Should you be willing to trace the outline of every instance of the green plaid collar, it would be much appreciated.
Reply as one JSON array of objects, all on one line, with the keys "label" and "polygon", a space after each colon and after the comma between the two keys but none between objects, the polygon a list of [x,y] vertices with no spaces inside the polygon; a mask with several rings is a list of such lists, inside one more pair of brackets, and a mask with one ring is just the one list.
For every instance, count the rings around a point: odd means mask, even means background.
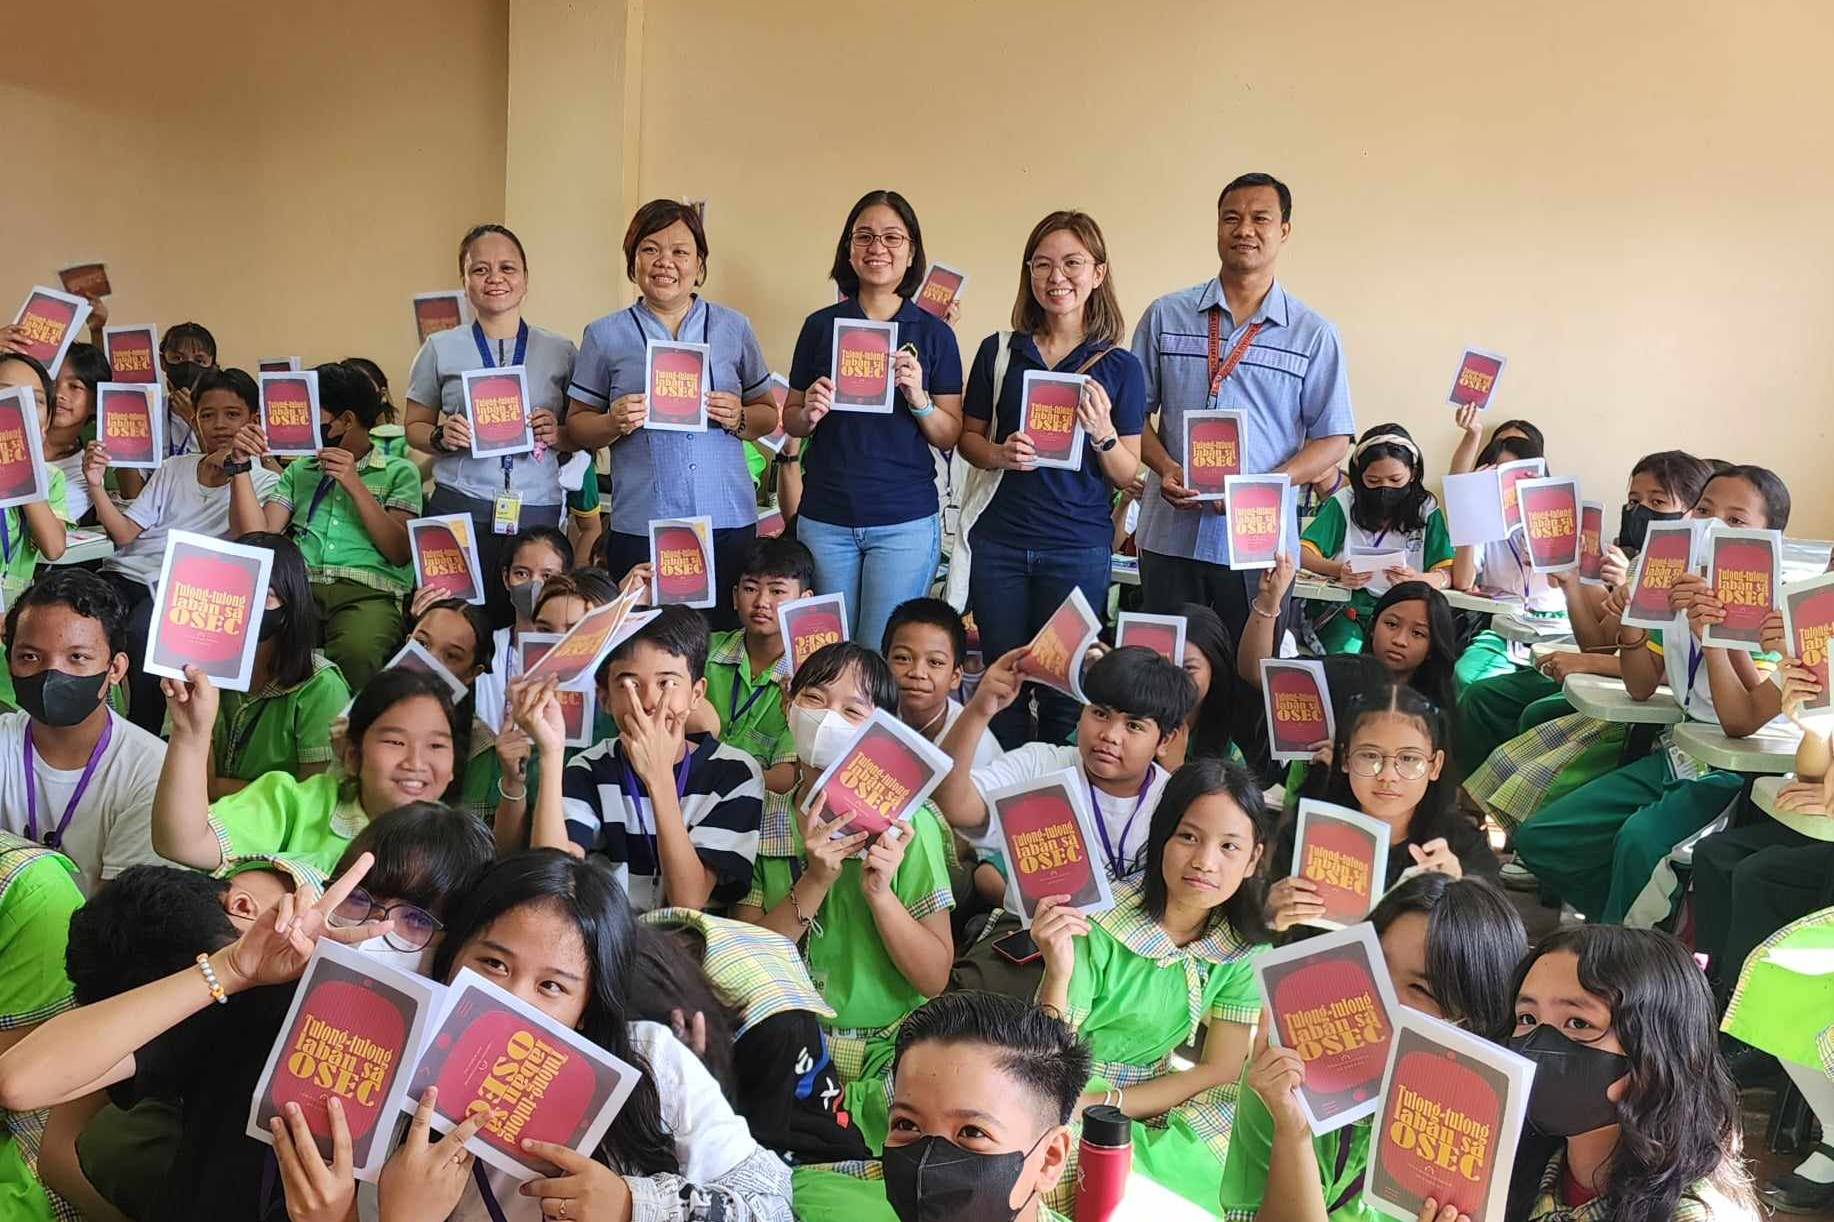
[{"label": "green plaid collar", "polygon": [[1247,955],[1253,949],[1225,919],[1203,937],[1182,946],[1175,943],[1159,923],[1146,912],[1143,906],[1143,879],[1136,878],[1114,884],[1113,892],[1117,906],[1090,919],[1135,954],[1157,963],[1199,961],[1214,964],[1227,963]]},{"label": "green plaid collar", "polygon": [[661,928],[693,926],[704,939],[703,969],[716,988],[744,1011],[737,1035],[741,1035],[778,1013],[803,1010],[831,1020],[836,1014],[815,989],[796,946],[782,935],[755,925],[713,916],[691,909],[669,908],[646,913],[639,920]]},{"label": "green plaid collar", "polygon": [[12,833],[0,831],[0,898],[4,895],[12,883],[29,867],[47,856],[58,859],[73,878],[80,877],[80,872],[71,859],[55,850]]},{"label": "green plaid collar", "polygon": [[306,677],[295,684],[284,686],[272,679],[261,688],[250,692],[242,698],[241,703],[243,707],[253,706],[256,701],[289,694],[302,688],[320,673],[334,665],[326,656],[315,650],[311,656],[311,669]]},{"label": "green plaid collar", "polygon": [[[742,677],[749,669],[750,663],[744,643],[744,630],[740,628],[716,634],[710,639],[708,662],[738,667]],[[787,650],[769,670],[772,680],[789,674]],[[752,685],[757,686],[758,677],[752,675]]]}]

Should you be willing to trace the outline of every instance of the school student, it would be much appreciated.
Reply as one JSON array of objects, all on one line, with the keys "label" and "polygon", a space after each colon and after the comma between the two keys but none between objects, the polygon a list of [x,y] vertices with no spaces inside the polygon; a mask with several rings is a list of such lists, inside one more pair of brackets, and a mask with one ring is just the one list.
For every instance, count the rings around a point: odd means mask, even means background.
[{"label": "school student", "polygon": [[[1250,962],[1266,938],[1260,922],[1261,886],[1257,873],[1270,823],[1258,786],[1245,770],[1219,760],[1192,761],[1173,776],[1153,813],[1140,875],[1115,885],[1116,908],[1089,917],[1066,905],[1067,896],[1047,897],[1039,906],[1031,931],[1045,962],[1038,1003],[1062,1016],[1089,1043],[1095,1068],[1082,1102],[1112,1105],[1133,1118],[1134,1170],[1210,1210],[1215,1207],[1237,1089],[1260,1001]],[[1198,1063],[1178,1069],[1171,1055],[1205,1028]]]},{"label": "school student", "polygon": [[[198,453],[202,444],[196,414],[200,385],[204,378],[218,370],[218,352],[215,338],[207,328],[197,322],[183,322],[167,328],[160,338],[160,366],[166,377],[165,458]],[[129,500],[136,498],[150,481],[150,473],[138,470],[117,470],[115,474],[116,485],[122,497]],[[99,345],[102,337],[95,331],[97,312],[91,311],[92,340]]]},{"label": "school student", "polygon": [[[495,733],[504,727],[508,682],[518,675],[516,641],[521,632],[532,631],[535,604],[543,582],[559,574],[570,572],[575,562],[571,546],[563,533],[551,526],[524,527],[500,549],[500,566],[485,566],[483,582],[494,591],[500,588],[512,614],[508,623],[497,627],[491,640],[490,665],[477,675],[473,685],[477,717]],[[438,599],[423,590],[415,596],[414,611]]]},{"label": "school student", "polygon": [[[872,190],[851,208],[836,244],[831,275],[844,299],[807,316],[796,343],[782,425],[792,437],[812,439],[803,451],[804,486],[796,522],[797,535],[814,553],[818,593],[845,593],[853,640],[878,642],[896,605],[927,592],[935,574],[940,545],[939,504],[932,451],[954,447],[961,431],[962,376],[958,344],[949,326],[918,308],[913,299],[928,270],[922,234],[914,208],[896,191]],[[897,322],[899,347],[893,358],[894,402],[890,415],[833,410],[835,390],[830,373],[835,323],[854,319]]]},{"label": "school student", "polygon": [[815,984],[836,1014],[829,1024],[830,1045],[846,1086],[846,1105],[871,1149],[882,1147],[887,1111],[885,1084],[898,1023],[926,999],[945,990],[954,953],[949,913],[953,905],[943,824],[928,802],[907,820],[876,836],[861,832],[836,839],[820,797],[802,814],[807,787],[837,758],[854,730],[878,709],[895,713],[898,689],[882,657],[857,643],[840,642],[825,647],[802,664],[791,681],[790,723],[797,746],[799,777],[788,804],[767,812],[749,891],[732,913],[799,942]]},{"label": "school student", "polygon": [[[568,390],[567,437],[581,451],[610,446],[612,498],[610,527],[604,543],[606,569],[618,575],[649,558],[649,523],[660,519],[711,516],[717,601],[708,616],[723,631],[737,623],[730,609],[741,556],[756,535],[757,501],[743,442],[775,431],[780,421],[770,387],[770,368],[748,320],[735,310],[710,302],[697,292],[706,277],[709,246],[698,208],[675,200],[658,198],[642,205],[633,216],[622,241],[627,277],[640,291],[636,302],[587,326]],[[706,431],[671,431],[646,428],[647,346],[652,341],[706,344],[709,348]]]},{"label": "school student", "polygon": [[45,434],[44,451],[45,461],[63,472],[69,523],[82,522],[91,508],[88,488],[82,477],[86,431],[93,432],[98,383],[114,380],[111,367],[101,348],[89,343],[71,344],[57,376]]},{"label": "school student", "polygon": [[259,452],[246,448],[251,435],[242,431],[257,418],[258,389],[255,380],[240,369],[207,369],[195,384],[193,415],[201,452],[167,457],[124,511],[117,508],[102,486],[112,458],[100,441],[89,444],[83,470],[98,521],[117,549],[100,567],[128,608],[131,655],[136,663],[131,677],[129,715],[136,725],[157,733],[165,714],[157,677],[143,672],[138,664],[145,654],[157,584],[168,537],[175,530],[227,538],[231,533],[231,481],[246,468],[256,501],[264,502],[273,495],[281,477],[254,461]]},{"label": "school student", "polygon": [[[1509,1216],[1531,1222],[1721,1222],[1758,1218],[1741,1150],[1743,1126],[1737,1097],[1715,1047],[1715,1011],[1705,979],[1682,944],[1662,932],[1588,923],[1559,929],[1539,942],[1515,973],[1516,1021],[1508,1046],[1538,1065],[1528,1104],[1528,1130],[1509,1187]],[[1547,1159],[1538,1178],[1536,1159]]]},{"label": "school student", "polygon": [[[967,652],[967,632],[962,616],[945,600],[927,597],[907,601],[896,608],[887,623],[881,650],[899,685],[899,718],[930,741],[940,743],[966,710],[952,695],[961,685]],[[982,768],[1003,754],[994,736],[984,729],[973,747],[973,767]]]},{"label": "school student", "polygon": [[[1713,768],[1676,772],[1670,751],[1658,748],[1540,808],[1516,833],[1517,855],[1545,888],[1592,920],[1648,927],[1667,918],[1679,883],[1669,859],[1675,847],[1712,823],[1742,791],[1739,774]],[[1689,719],[1717,725],[1734,738],[1756,732],[1780,713],[1780,691],[1767,677],[1775,658],[1701,645],[1700,635],[1718,612],[1698,574],[1684,574],[1670,594],[1676,616],[1668,628],[1651,631],[1623,626],[1617,619],[1626,592],[1619,590],[1604,606],[1609,622],[1615,622],[1624,686],[1636,700],[1650,700],[1664,682]],[[1789,490],[1773,472],[1757,466],[1729,466],[1709,480],[1689,516],[1698,520],[1716,519],[1729,527],[1785,530],[1790,516]]]},{"label": "school student", "polygon": [[1243,762],[1242,753],[1233,740],[1233,727],[1238,688],[1236,645],[1221,619],[1211,607],[1187,603],[1176,611],[1187,621],[1182,667],[1194,686],[1196,700],[1182,727],[1163,745],[1157,755],[1158,762],[1169,771],[1174,771],[1190,758],[1217,758]]},{"label": "school student", "polygon": [[[55,561],[63,555],[66,547],[65,524],[75,520],[69,513],[64,468],[47,463],[47,498],[0,510],[0,597],[9,604],[32,580],[41,559]],[[43,366],[24,353],[0,353],[0,391],[20,388],[31,394],[41,432],[53,425],[54,383]]]},{"label": "school student", "polygon": [[6,610],[7,668],[19,709],[0,716],[0,829],[61,851],[77,864],[79,887],[89,896],[131,865],[159,862],[151,832],[152,795],[166,754],[166,744],[112,711],[108,690],[125,680],[130,667],[125,610],[108,582],[83,569],[59,568],[33,584]]},{"label": "school student", "polygon": [[[1522,921],[1510,901],[1489,881],[1428,872],[1407,879],[1382,899],[1370,915],[1399,1004],[1501,1043],[1514,1029],[1513,971],[1528,948]],[[1219,1204],[1226,1222],[1319,1222],[1372,1222],[1384,1216],[1367,1204],[1361,1191],[1369,1163],[1373,1123],[1368,1118],[1314,1138],[1296,1098],[1305,1076],[1304,1064],[1294,1050],[1268,1044],[1264,1028],[1244,1079],[1252,1089],[1239,1097],[1226,1159]]]},{"label": "school student", "polygon": [[709,640],[706,697],[719,717],[719,740],[749,754],[758,764],[772,793],[781,793],[792,785],[795,746],[789,732],[779,676],[788,670],[784,657],[787,646],[780,633],[778,609],[784,603],[808,596],[814,584],[814,560],[807,547],[793,537],[781,536],[775,539],[755,539],[743,549],[732,596],[740,626],[713,633]]},{"label": "school student", "polygon": [[[467,513],[472,519],[482,571],[488,575],[501,569],[506,540],[528,526],[561,527],[565,495],[560,478],[560,424],[577,351],[571,341],[546,329],[530,326],[522,314],[529,276],[526,255],[518,237],[500,224],[474,226],[461,240],[457,261],[474,322],[430,335],[413,361],[407,394],[406,435],[410,446],[436,455],[432,473],[434,489],[424,508],[427,515]],[[473,459],[463,385],[466,372],[516,366],[526,369],[533,452]],[[504,590],[486,580],[487,605],[494,624],[509,623],[511,609]]]},{"label": "school student", "polygon": [[212,800],[236,792],[271,771],[285,772],[302,779],[328,769],[336,759],[330,730],[337,715],[350,703],[351,691],[337,667],[314,647],[318,635],[317,612],[308,581],[305,562],[293,540],[282,534],[259,532],[242,535],[238,542],[268,549],[274,556],[248,691],[222,693],[212,747],[210,794]]},{"label": "school student", "polygon": [[264,506],[256,502],[248,475],[237,475],[232,484],[232,516],[240,530],[291,533],[305,558],[324,651],[353,690],[361,689],[397,648],[402,634],[402,601],[414,584],[406,522],[421,515],[421,474],[410,459],[388,456],[372,439],[370,430],[380,422],[384,405],[370,378],[346,364],[318,365],[322,448],[316,456],[293,460]]},{"label": "school student", "polygon": [[754,758],[708,734],[689,734],[686,717],[705,691],[706,622],[690,608],[668,607],[613,649],[598,676],[600,697],[616,717],[619,734],[563,762],[564,729],[551,684],[519,684],[511,690],[517,721],[537,746],[543,778],[561,777],[561,784],[539,786],[531,826],[531,846],[559,848],[604,860],[638,912],[660,907],[723,908],[744,895],[751,881],[763,804],[763,776]]},{"label": "school student", "polygon": [[1326,500],[1301,540],[1301,566],[1352,590],[1350,602],[1318,630],[1328,652],[1359,652],[1369,631],[1377,596],[1368,590],[1375,574],[1351,571],[1350,556],[1387,551],[1402,553],[1403,563],[1389,567],[1383,576],[1390,585],[1417,580],[1442,590],[1451,585],[1454,554],[1444,513],[1424,484],[1424,464],[1420,449],[1403,426],[1385,422],[1363,432],[1351,457],[1349,483]]},{"label": "school student", "polygon": [[[969,565],[969,599],[986,653],[995,657],[1028,643],[1074,588],[1082,591],[1090,606],[1104,609],[1111,577],[1112,490],[1131,484],[1138,470],[1145,392],[1140,362],[1124,345],[1124,325],[1103,235],[1092,216],[1059,210],[1038,221],[1025,242],[1011,332],[998,332],[984,340],[974,359],[963,403],[961,454],[980,472],[962,509],[961,537],[971,550],[951,560]],[[1074,470],[1039,467],[1032,436],[1022,429],[1024,379],[1029,371],[1084,375],[1073,419],[1084,433]],[[1038,738],[1065,741],[1078,719],[1075,701],[1054,691],[1040,690]],[[1029,740],[1027,708],[1014,704],[997,716],[993,731],[1008,748]]]}]

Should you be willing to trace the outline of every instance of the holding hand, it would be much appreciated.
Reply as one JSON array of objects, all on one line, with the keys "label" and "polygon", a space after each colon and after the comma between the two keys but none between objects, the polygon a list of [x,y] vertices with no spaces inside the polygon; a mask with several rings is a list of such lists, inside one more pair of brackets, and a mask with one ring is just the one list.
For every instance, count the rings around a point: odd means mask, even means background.
[{"label": "holding hand", "polygon": [[343,1222],[354,1214],[356,1184],[352,1168],[352,1143],[341,1103],[335,1094],[326,1099],[333,1149],[332,1163],[326,1166],[298,1103],[287,1103],[286,1116],[271,1118],[270,1129],[291,1222]]},{"label": "holding hand", "polygon": [[447,453],[469,451],[473,438],[469,419],[462,413],[454,413],[442,417],[439,425],[441,439]]},{"label": "holding hand", "polygon": [[361,483],[356,457],[341,446],[330,446],[320,450],[316,456],[324,475],[349,492],[353,492]]},{"label": "holding hand", "polygon": [[1000,464],[1004,469],[1020,471],[1030,471],[1036,468],[1036,450],[1028,434],[1021,432],[1015,432],[1008,435],[999,448]]},{"label": "holding hand", "polygon": [[1004,654],[985,670],[970,701],[979,715],[990,718],[1010,706],[1018,696],[1023,682],[1018,663],[1027,655],[1029,647],[1021,647]]},{"label": "holding hand", "polygon": [[743,405],[738,396],[730,392],[718,390],[707,393],[707,412],[709,421],[713,426],[729,433],[738,433],[743,423]]},{"label": "holding hand", "polygon": [[612,402],[608,411],[616,430],[616,436],[621,439],[643,427],[647,418],[647,396],[644,392],[622,396]]},{"label": "holding hand", "polygon": [[0,352],[24,354],[30,352],[30,341],[26,335],[24,327],[18,324],[0,324]]},{"label": "holding hand", "polygon": [[173,739],[190,738],[208,742],[214,728],[219,705],[219,697],[215,686],[204,672],[195,666],[188,665],[183,668],[186,677],[182,681],[166,677],[161,679],[161,688],[168,701],[168,713]]},{"label": "holding hand", "polygon": [[489,1110],[478,1110],[435,1142],[429,1133],[437,1091],[430,1086],[423,1094],[404,1139],[382,1169],[378,1182],[380,1216],[391,1222],[443,1222],[451,1215],[471,1178],[472,1154],[463,1147],[493,1115]]},{"label": "holding hand", "polygon": [[1274,883],[1267,895],[1265,911],[1269,927],[1277,932],[1282,932],[1296,925],[1324,916],[1325,905],[1319,897],[1317,885],[1301,877],[1289,876]]},{"label": "holding hand", "polygon": [[1465,433],[1467,437],[1474,441],[1481,440],[1483,429],[1482,419],[1478,406],[1468,403],[1459,407],[1455,416],[1455,422],[1458,428]]},{"label": "holding hand", "polygon": [[1069,895],[1056,895],[1042,899],[1035,912],[1031,929],[1033,942],[1039,949],[1047,974],[1067,980],[1075,967],[1074,938],[1087,935],[1090,927],[1088,917],[1079,909],[1068,905]]},{"label": "holding hand", "polygon": [[1610,544],[1604,550],[1601,565],[1601,578],[1607,587],[1614,589],[1626,585],[1630,576],[1631,561],[1627,554],[1615,544]]},{"label": "holding hand", "polygon": [[1355,591],[1367,587],[1373,579],[1373,572],[1352,570],[1346,562],[1341,567],[1335,580],[1337,584],[1348,590]]},{"label": "holding hand", "polygon": [[1296,568],[1293,558],[1282,551],[1277,554],[1273,566],[1261,572],[1254,602],[1255,607],[1263,616],[1277,616],[1283,603],[1295,580]]},{"label": "holding hand", "polygon": [[623,1177],[603,1164],[564,1146],[525,1138],[522,1143],[523,1150],[547,1160],[560,1169],[555,1176],[531,1180],[521,1185],[519,1192],[522,1196],[539,1199],[543,1217],[591,1222],[630,1222],[632,1207],[630,1188]]},{"label": "holding hand", "polygon": [[870,833],[860,832],[836,839],[833,834],[837,820],[826,819],[826,792],[816,794],[803,822],[806,874],[824,886],[830,885],[840,874],[844,862],[867,842]]},{"label": "holding hand", "polygon": [[515,724],[543,754],[557,754],[564,749],[565,719],[556,694],[559,680],[551,677],[533,681],[523,678],[512,681],[508,690],[510,709]]},{"label": "holding hand", "polygon": [[1792,652],[1784,630],[1783,616],[1781,610],[1773,610],[1767,614],[1760,627],[1759,646],[1763,652],[1781,655],[1787,655]]},{"label": "holding hand", "polygon": [[1439,837],[1428,841],[1423,845],[1408,844],[1408,850],[1416,865],[1423,872],[1435,872],[1444,874],[1453,879],[1462,878],[1462,865],[1456,855],[1452,853],[1445,838]]},{"label": "holding hand", "polygon": [[1785,658],[1779,669],[1782,679],[1780,703],[1783,712],[1793,721],[1801,725],[1799,718],[1803,706],[1821,695],[1823,689],[1815,670],[1796,658]]},{"label": "holding hand", "polygon": [[558,421],[552,410],[545,408],[539,408],[530,413],[530,424],[532,435],[537,446],[552,448],[559,443],[560,430]]},{"label": "holding hand", "polygon": [[803,410],[806,421],[811,429],[832,410],[834,399],[834,384],[831,378],[825,375],[816,379],[804,393]]},{"label": "holding hand", "polygon": [[904,823],[894,823],[871,840],[862,869],[862,888],[869,902],[883,900],[890,897],[893,902],[899,902],[892,890],[892,882],[903,859],[912,830]]},{"label": "holding hand", "polygon": [[103,489],[106,472],[113,461],[100,441],[89,441],[85,448],[82,469],[82,476],[86,485],[94,494]]},{"label": "holding hand", "polygon": [[1112,422],[1112,402],[1103,384],[1094,377],[1089,377],[1082,385],[1077,407],[1077,417],[1091,441],[1103,443],[1118,432]]},{"label": "holding hand", "polygon": [[[1247,1072],[1247,1081],[1266,1106],[1275,1124],[1276,1133],[1289,1136],[1310,1132],[1297,1093],[1304,1080],[1304,1061],[1295,1050],[1269,1045],[1264,1028],[1256,1039],[1254,1054]],[[1264,1024],[1270,1020],[1265,1014],[1262,1020]]]},{"label": "holding hand", "polygon": [[232,438],[230,445],[230,458],[237,462],[258,461],[268,453],[268,445],[263,431],[258,423],[250,422],[240,427]]},{"label": "holding hand", "polygon": [[430,606],[452,598],[451,592],[434,586],[421,586],[415,590],[410,602],[409,621],[417,621]]},{"label": "holding hand", "polygon": [[[1175,510],[1201,510],[1205,504],[1197,499],[1201,494],[1185,485],[1182,465],[1174,464],[1160,478],[1159,491],[1162,498]],[[1219,511],[1222,503],[1218,501]]]},{"label": "holding hand", "polygon": [[898,349],[893,358],[893,368],[894,384],[912,409],[921,410],[931,405],[931,399],[924,387],[922,366],[914,350],[907,345]]}]

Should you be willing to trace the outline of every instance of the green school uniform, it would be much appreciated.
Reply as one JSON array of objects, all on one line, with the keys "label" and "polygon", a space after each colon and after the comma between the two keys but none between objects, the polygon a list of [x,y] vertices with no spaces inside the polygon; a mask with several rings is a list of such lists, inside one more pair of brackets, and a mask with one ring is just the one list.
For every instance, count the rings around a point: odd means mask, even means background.
[{"label": "green school uniform", "polygon": [[[71,986],[63,971],[70,916],[82,905],[75,864],[63,855],[7,833],[0,833],[0,1031],[18,1030],[45,1021],[71,1006]],[[0,1217],[12,1222],[48,1222],[57,1216],[50,1196],[36,1176],[36,1165],[48,1110],[23,1113],[0,1111]]]},{"label": "green school uniform", "polygon": [[389,457],[411,458],[403,424],[379,424],[370,430],[370,438],[373,445]]},{"label": "green school uniform", "polygon": [[1745,962],[1722,1024],[1723,1030],[1744,1042],[1794,1064],[1834,1074],[1834,974],[1811,975],[1792,970],[1772,957],[1779,951],[1825,956],[1834,953],[1834,908],[1825,908],[1788,924],[1761,943]]},{"label": "green school uniform", "polygon": [[[10,608],[18,597],[33,581],[42,556],[25,520],[22,505],[0,510],[0,609]],[[67,526],[72,524],[68,509],[66,476],[61,468],[48,464],[49,479],[47,500],[57,518]],[[11,708],[17,706],[9,669],[5,664],[4,642],[0,642],[0,707]]]},{"label": "green school uniform", "polygon": [[[898,1217],[887,1202],[883,1179],[882,1163],[875,1160],[793,1168],[792,1173],[792,1204],[795,1216],[803,1222],[898,1222]],[[1038,1222],[1069,1222],[1066,1216],[1041,1203],[1038,1212]]]},{"label": "green school uniform", "polygon": [[718,738],[752,756],[764,770],[796,759],[793,739],[789,731],[778,678],[787,672],[787,656],[768,672],[755,676],[744,642],[744,629],[733,629],[712,635],[706,668],[707,698],[722,719]]},{"label": "green school uniform", "polygon": [[[1225,1222],[1253,1222],[1264,1201],[1274,1135],[1274,1120],[1258,1094],[1252,1089],[1240,1090],[1224,1163],[1220,1202]],[[1366,1203],[1362,1195],[1364,1173],[1368,1167],[1371,1121],[1366,1118],[1311,1139],[1328,1216],[1334,1222],[1373,1222],[1386,1216]]]},{"label": "green school uniform", "polygon": [[327,876],[333,871],[345,848],[370,819],[355,799],[344,800],[339,794],[342,774],[336,769],[300,780],[285,772],[269,772],[255,779],[248,786],[211,804],[208,823],[218,840],[226,868],[246,858],[284,856],[300,860]]},{"label": "green school uniform", "polygon": [[331,724],[351,700],[351,693],[337,667],[321,654],[313,653],[311,673],[301,682],[285,688],[272,681],[251,693],[227,691],[222,694],[213,742],[213,759],[218,777],[252,782],[269,771],[295,773],[301,765],[332,764],[335,756],[331,741]]},{"label": "green school uniform", "polygon": [[[801,947],[813,984],[836,1013],[827,1022],[835,1065],[846,1087],[845,1103],[870,1149],[881,1150],[889,1123],[889,1074],[898,1023],[928,999],[911,984],[894,963],[881,938],[863,890],[861,859],[849,858],[829,890]],[[891,888],[911,916],[918,921],[954,908],[943,822],[927,801],[909,820],[911,837]],[[751,890],[740,903],[767,911],[785,900],[802,870],[806,852],[791,808],[765,812]]]},{"label": "green school uniform", "polygon": [[[1387,531],[1367,532],[1350,519],[1351,490],[1347,485],[1322,502],[1318,513],[1302,536],[1301,547],[1325,559],[1339,559],[1351,547],[1361,550],[1399,550],[1405,554],[1407,565],[1424,573],[1451,567],[1454,556],[1444,513],[1430,496],[1425,507],[1426,525],[1422,530],[1399,533]],[[1365,589],[1352,592],[1347,611],[1332,616],[1319,630],[1320,640],[1331,653],[1360,653],[1378,598]]]},{"label": "green school uniform", "polygon": [[[1140,881],[1115,884],[1116,908],[1091,918],[1091,933],[1077,941],[1075,967],[1069,987],[1067,1018],[1089,1044],[1095,1063],[1090,1091],[1122,1088],[1172,1072],[1171,1053],[1197,1036],[1207,1022],[1254,1023],[1262,1005],[1251,962],[1264,948],[1244,941],[1226,922],[1197,941],[1178,947],[1142,906]],[[1197,1095],[1159,1118],[1134,1122],[1134,1169],[1207,1209],[1215,1211],[1238,1088],[1233,1081]],[[1069,1174],[1052,1203],[1063,1209],[1073,1193],[1074,1176]]]},{"label": "green school uniform", "polygon": [[[451,805],[473,815],[489,826],[493,825],[500,794],[502,775],[502,762],[495,749],[496,734],[487,724],[473,717],[469,755],[462,774],[458,797]],[[529,810],[533,809],[534,793],[529,790]],[[534,763],[533,752],[529,762]]]}]

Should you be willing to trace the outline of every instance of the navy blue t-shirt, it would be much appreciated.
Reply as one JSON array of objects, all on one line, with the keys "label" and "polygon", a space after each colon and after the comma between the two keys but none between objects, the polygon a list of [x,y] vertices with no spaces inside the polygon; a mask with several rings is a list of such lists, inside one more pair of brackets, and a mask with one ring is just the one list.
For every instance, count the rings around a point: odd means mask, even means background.
[{"label": "navy blue t-shirt", "polygon": [[[971,529],[970,544],[986,532],[997,541],[1028,548],[1109,546],[1112,541],[1112,487],[1103,475],[1092,438],[1085,438],[1081,469],[1042,468],[1027,472],[1006,470],[992,501]],[[1145,387],[1142,366],[1127,348],[1115,345],[1087,372],[1106,389],[1112,404],[1111,418],[1119,437],[1139,435],[1145,422]],[[1047,370],[1031,336],[1014,332],[1008,364],[989,436],[997,445],[1016,429],[1019,421],[1023,378],[1027,370]],[[992,383],[998,334],[985,339],[974,358],[964,398],[964,416],[988,421],[994,399]],[[1048,371],[1074,374],[1097,349],[1094,341],[1086,341]]]},{"label": "navy blue t-shirt", "polygon": [[[852,527],[891,525],[934,516],[938,512],[933,451],[900,393],[890,415],[834,411],[823,417],[805,447],[802,516],[830,525]],[[898,345],[915,344],[927,391],[932,397],[962,394],[960,354],[953,329],[905,299],[896,316]],[[813,313],[806,319],[796,344],[788,382],[793,389],[804,392],[817,379],[831,373],[834,320],[865,318],[857,301],[851,298]]]}]

